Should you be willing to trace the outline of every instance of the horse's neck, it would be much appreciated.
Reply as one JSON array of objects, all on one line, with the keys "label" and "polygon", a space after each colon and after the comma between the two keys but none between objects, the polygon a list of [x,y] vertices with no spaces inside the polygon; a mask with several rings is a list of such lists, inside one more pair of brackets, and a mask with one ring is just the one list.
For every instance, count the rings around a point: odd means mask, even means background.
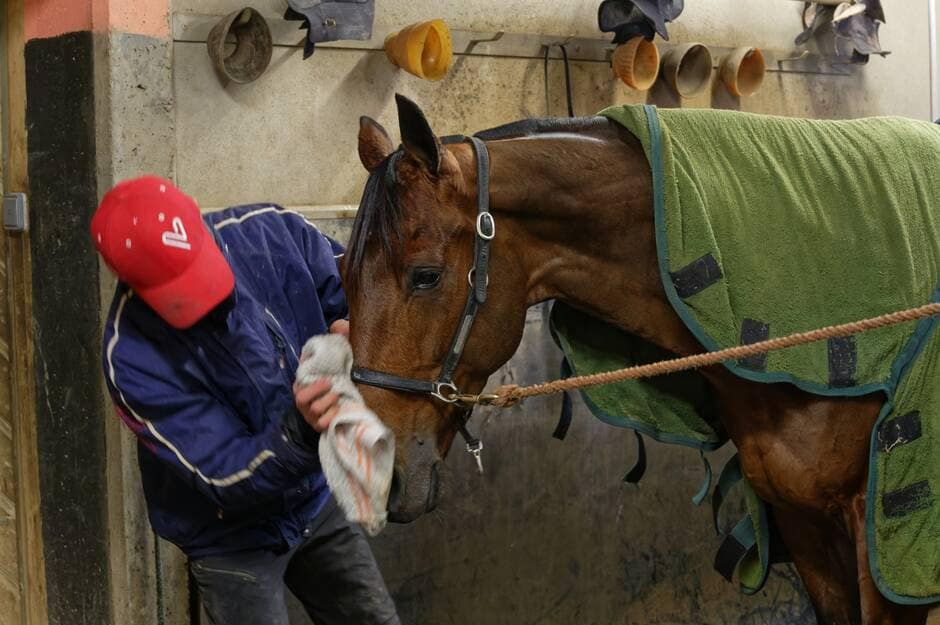
[{"label": "horse's neck", "polygon": [[529,304],[556,298],[677,353],[691,353],[700,349],[669,304],[661,284],[656,254],[652,205],[652,187],[647,160],[638,141],[617,126],[583,134],[556,133],[492,143],[492,206],[508,229],[527,277]]}]

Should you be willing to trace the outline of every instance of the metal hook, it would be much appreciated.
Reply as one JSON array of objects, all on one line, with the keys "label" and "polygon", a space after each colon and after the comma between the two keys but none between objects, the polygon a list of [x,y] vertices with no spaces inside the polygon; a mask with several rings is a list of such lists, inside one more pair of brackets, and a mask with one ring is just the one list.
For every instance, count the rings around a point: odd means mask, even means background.
[{"label": "metal hook", "polygon": [[467,443],[466,449],[474,458],[476,462],[479,474],[482,475],[484,472],[481,454],[483,448],[483,444],[481,440],[476,440],[472,443]]}]

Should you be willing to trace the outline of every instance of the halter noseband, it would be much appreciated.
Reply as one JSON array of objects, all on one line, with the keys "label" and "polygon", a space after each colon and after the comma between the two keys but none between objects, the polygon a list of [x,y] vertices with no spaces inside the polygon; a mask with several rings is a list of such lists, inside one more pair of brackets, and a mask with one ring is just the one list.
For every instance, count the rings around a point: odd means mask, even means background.
[{"label": "halter noseband", "polygon": [[[488,283],[488,268],[490,256],[490,244],[495,235],[495,221],[489,210],[489,154],[484,142],[476,137],[463,139],[471,143],[477,162],[477,213],[474,252],[474,264],[468,274],[468,289],[466,301],[460,321],[438,376],[434,381],[409,378],[357,366],[352,369],[352,378],[354,382],[381,388],[431,396],[443,402],[462,406],[464,410],[458,419],[458,429],[467,444],[467,451],[474,456],[481,474],[483,470],[481,458],[482,442],[469,432],[466,425],[473,407],[486,396],[461,394],[453,378],[472,327],[481,306],[486,300]],[[394,184],[395,176],[394,169],[401,152],[397,152],[390,157],[386,185]]]}]

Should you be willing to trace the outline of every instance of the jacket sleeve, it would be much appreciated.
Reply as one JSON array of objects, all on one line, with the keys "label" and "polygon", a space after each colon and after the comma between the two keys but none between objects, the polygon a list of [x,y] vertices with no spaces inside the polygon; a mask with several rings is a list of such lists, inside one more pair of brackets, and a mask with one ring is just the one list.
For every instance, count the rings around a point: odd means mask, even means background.
[{"label": "jacket sleeve", "polygon": [[196,381],[159,375],[160,366],[148,368],[114,358],[113,365],[105,361],[105,375],[118,413],[148,450],[169,466],[222,509],[233,510],[251,507],[280,496],[303,477],[320,469],[316,452],[294,442],[281,422],[272,423],[262,431],[252,433],[232,410],[214,398],[208,391],[200,389]]},{"label": "jacket sleeve", "polygon": [[294,215],[290,225],[303,253],[310,271],[316,282],[319,300],[328,326],[337,320],[348,318],[348,309],[339,271],[339,262],[345,251],[342,245],[325,235],[299,215]]}]

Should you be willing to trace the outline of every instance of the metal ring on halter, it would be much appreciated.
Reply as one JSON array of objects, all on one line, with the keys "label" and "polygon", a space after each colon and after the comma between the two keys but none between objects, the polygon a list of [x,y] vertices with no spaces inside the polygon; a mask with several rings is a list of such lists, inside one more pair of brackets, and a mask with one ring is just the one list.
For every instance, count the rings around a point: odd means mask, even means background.
[{"label": "metal ring on halter", "polygon": [[[495,236],[495,221],[492,215],[487,210],[478,214],[476,222],[476,231],[478,236],[483,239],[488,241],[493,239]],[[489,226],[489,235],[483,231],[483,218],[487,219]]]},{"label": "metal ring on halter", "polygon": [[[468,283],[471,288],[475,288],[474,279],[476,267],[472,267],[468,273]],[[488,288],[489,282],[489,274],[486,277],[486,285]]]},{"label": "metal ring on halter", "polygon": [[[455,384],[448,382],[436,382],[434,388],[435,390],[430,393],[431,395],[440,400],[451,404],[457,403],[460,394],[458,389]],[[441,393],[442,389],[448,389],[452,391],[450,395],[446,396]]]}]

